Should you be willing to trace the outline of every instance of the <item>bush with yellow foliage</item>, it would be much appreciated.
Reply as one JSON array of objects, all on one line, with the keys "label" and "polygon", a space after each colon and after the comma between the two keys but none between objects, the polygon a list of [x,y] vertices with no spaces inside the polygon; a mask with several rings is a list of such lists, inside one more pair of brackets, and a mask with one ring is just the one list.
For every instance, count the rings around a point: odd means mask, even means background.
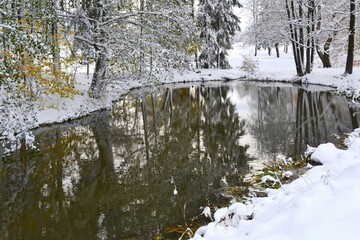
[{"label": "bush with yellow foliage", "polygon": [[[0,60],[0,84],[5,84],[10,81],[18,83],[17,91],[20,91],[35,99],[41,95],[58,94],[62,97],[68,97],[72,98],[76,93],[75,88],[75,79],[74,72],[75,66],[83,59],[72,55],[72,46],[66,38],[66,33],[60,29],[57,34],[50,37],[46,35],[45,28],[38,21],[33,28],[28,21],[23,20],[19,22],[19,31],[15,30],[1,29],[1,36],[7,38],[7,44],[0,49],[0,52],[3,57]],[[47,40],[51,37],[51,41]]]}]

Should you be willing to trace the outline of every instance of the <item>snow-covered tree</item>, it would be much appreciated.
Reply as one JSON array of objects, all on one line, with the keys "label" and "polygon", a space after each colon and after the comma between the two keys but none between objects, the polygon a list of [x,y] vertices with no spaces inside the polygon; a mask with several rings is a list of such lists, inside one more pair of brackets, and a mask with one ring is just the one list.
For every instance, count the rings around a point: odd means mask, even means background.
[{"label": "snow-covered tree", "polygon": [[119,0],[113,1],[107,0],[98,0],[96,1],[83,1],[82,4],[77,3],[76,7],[76,11],[73,15],[69,15],[76,23],[76,33],[75,37],[78,43],[83,45],[87,49],[91,48],[95,61],[95,71],[92,80],[90,91],[95,97],[102,92],[109,79],[138,78],[159,78],[163,70],[168,70],[172,68],[180,68],[186,66],[188,62],[186,50],[189,44],[189,40],[192,35],[192,26],[191,15],[188,8],[176,0],[164,1],[143,0],[135,1],[127,1]]},{"label": "snow-covered tree", "polygon": [[[316,31],[315,38],[316,50],[324,68],[328,68],[332,66],[330,53],[332,48],[333,48],[334,42],[344,42],[345,40],[339,34],[344,29],[345,23],[347,19],[347,15],[345,15],[346,9],[347,9],[343,1],[327,0],[323,0],[315,3],[316,11]],[[341,48],[336,50],[341,53]]]},{"label": "snow-covered tree", "polygon": [[61,64],[70,62],[68,57],[60,59],[60,45],[65,46],[64,37],[65,32],[61,32],[61,20],[57,13],[57,1],[53,0],[14,1],[8,0],[2,0],[0,4],[1,13],[0,18],[1,23],[0,42],[0,52],[2,56],[2,60],[0,63],[0,83],[4,84],[10,81],[15,81],[19,83],[19,90],[25,92],[31,96],[36,98],[41,94],[48,94],[57,93],[68,96],[73,93],[73,84],[71,76],[61,69]]},{"label": "snow-covered tree", "polygon": [[252,18],[250,22],[250,26],[244,34],[244,40],[245,44],[255,44],[255,55],[257,55],[258,48],[267,48],[270,55],[271,48],[275,46],[277,53],[278,58],[279,56],[279,45],[282,44],[287,45],[289,40],[288,35],[286,12],[283,0],[251,0],[246,2],[246,8],[250,10],[252,14]]},{"label": "snow-covered tree", "polygon": [[61,65],[68,62],[69,58],[60,59],[60,45],[65,45],[63,41],[65,33],[62,30],[62,21],[59,17],[56,9],[58,4],[57,0],[34,0],[30,1],[22,0],[0,0],[0,153],[1,147],[6,142],[17,140],[29,134],[27,130],[35,126],[35,115],[33,110],[34,100],[42,94],[52,94],[57,93],[63,96],[68,96],[74,93],[73,79],[69,74],[65,72]]},{"label": "snow-covered tree", "polygon": [[327,68],[332,66],[330,51],[334,53],[334,62],[344,64],[343,59],[345,59],[347,48],[344,43],[347,42],[350,15],[348,10],[349,1],[345,0],[338,1],[332,0],[289,0],[285,1],[271,0],[250,0],[246,2],[246,6],[253,14],[253,18],[249,30],[244,38],[246,44],[254,44],[256,50],[261,47],[266,48],[276,46],[278,42],[283,43],[289,41],[292,43],[297,72],[300,77],[312,71],[316,51],[323,66]]},{"label": "snow-covered tree", "polygon": [[347,58],[345,70],[346,75],[347,74],[352,74],[353,70],[354,57],[355,39],[355,34],[356,16],[356,12],[355,14],[356,8],[356,0],[350,0],[350,16],[349,27],[349,31]]},{"label": "snow-covered tree", "polygon": [[315,42],[314,38],[315,26],[315,13],[316,15],[315,0],[286,0],[285,4],[288,20],[289,32],[290,38],[292,45],[293,51],[297,74],[299,76],[303,76],[308,73],[312,71],[314,60]]},{"label": "snow-covered tree", "polygon": [[201,33],[200,37],[201,41],[201,53],[199,57],[201,67],[208,68],[229,68],[229,64],[226,58],[227,54],[227,50],[231,49],[232,43],[232,38],[239,29],[240,31],[239,18],[233,13],[233,7],[243,7],[238,0],[200,0],[197,16],[198,23]]}]

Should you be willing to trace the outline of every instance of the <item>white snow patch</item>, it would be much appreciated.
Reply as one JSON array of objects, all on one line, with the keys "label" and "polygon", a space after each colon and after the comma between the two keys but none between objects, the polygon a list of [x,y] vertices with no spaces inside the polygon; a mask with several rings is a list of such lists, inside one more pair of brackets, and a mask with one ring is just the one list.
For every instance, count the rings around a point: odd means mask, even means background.
[{"label": "white snow patch", "polygon": [[204,213],[204,216],[208,218],[212,218],[211,214],[211,210],[210,207],[206,206],[208,207],[205,207],[202,213],[203,215]]},{"label": "white snow patch", "polygon": [[290,171],[286,171],[281,175],[286,178],[291,178],[289,177],[293,176],[293,173]]},{"label": "white snow patch", "polygon": [[266,175],[261,178],[261,183],[266,183],[268,181],[273,182],[277,182],[278,180],[269,175]]},{"label": "white snow patch", "polygon": [[[233,220],[230,225],[211,223],[199,229],[192,239],[213,240],[236,240],[240,239],[247,240],[289,240],[311,240],[328,239],[332,240],[345,239],[358,239],[360,232],[360,220],[358,216],[360,209],[359,203],[360,199],[360,142],[359,129],[357,129],[348,136],[349,149],[343,150],[338,149],[332,144],[322,144],[314,150],[313,159],[324,164],[312,168],[298,179],[289,184],[283,185],[284,189],[268,190],[268,197],[251,199],[248,204],[235,203],[228,208],[243,209],[250,208],[254,219],[248,220],[243,218],[243,212],[233,211],[232,219],[237,219],[237,223]],[[227,211],[223,208],[218,214],[218,218],[226,218]]]},{"label": "white snow patch", "polygon": [[342,153],[343,151],[344,150],[337,149],[333,143],[325,143],[327,144],[322,144],[315,150],[311,156],[311,160],[324,164],[327,164],[332,162],[335,160],[337,160],[338,155]]}]

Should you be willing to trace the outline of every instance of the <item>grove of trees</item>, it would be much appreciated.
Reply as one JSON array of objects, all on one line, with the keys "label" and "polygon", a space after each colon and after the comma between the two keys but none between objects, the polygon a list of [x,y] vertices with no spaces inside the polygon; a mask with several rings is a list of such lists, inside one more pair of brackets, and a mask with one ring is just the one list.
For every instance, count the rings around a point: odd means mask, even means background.
[{"label": "grove of trees", "polygon": [[158,79],[164,75],[164,70],[188,68],[194,64],[194,57],[199,55],[203,67],[220,68],[229,68],[226,58],[226,52],[231,46],[231,38],[239,28],[239,20],[232,10],[234,6],[241,7],[240,3],[236,0],[206,0],[198,2],[191,0],[51,0],[0,0],[0,50],[2,57],[0,64],[0,84],[4,85],[15,82],[26,93],[35,98],[42,94],[58,93],[64,96],[71,96],[74,92],[74,71],[68,71],[81,63],[86,64],[91,63],[95,64],[91,85],[89,92],[91,96],[98,97],[108,82],[117,79],[132,78],[149,79]]},{"label": "grove of trees", "polygon": [[312,71],[316,52],[324,68],[328,68],[332,67],[332,59],[345,65],[340,59],[347,59],[345,69],[345,74],[351,74],[354,63],[354,52],[356,49],[356,26],[357,4],[356,0],[342,0],[340,1],[328,0],[248,0],[245,5],[252,13],[252,19],[250,29],[245,38],[246,43],[250,43],[255,45],[255,53],[260,48],[266,48],[270,49],[275,46],[279,55],[278,44],[291,44],[298,76],[304,76]]},{"label": "grove of trees", "polygon": [[170,69],[183,69],[193,66],[205,68],[230,68],[226,58],[236,31],[240,31],[239,16],[234,14],[233,7],[247,6],[253,13],[250,31],[246,32],[245,42],[255,45],[255,49],[266,48],[270,51],[274,46],[279,57],[279,45],[291,44],[298,76],[302,76],[312,71],[316,53],[324,68],[332,67],[332,52],[343,55],[343,59],[347,58],[345,72],[351,74],[354,63],[357,5],[356,0],[244,0],[244,4],[238,0],[83,0],[0,0],[0,86],[14,85],[27,96],[36,98],[42,94],[50,94],[57,93],[64,97],[74,95],[74,75],[76,67],[80,64],[94,63],[94,72],[89,92],[92,97],[99,97],[107,83],[114,80],[134,78],[143,79],[158,79],[164,76],[164,72]]}]

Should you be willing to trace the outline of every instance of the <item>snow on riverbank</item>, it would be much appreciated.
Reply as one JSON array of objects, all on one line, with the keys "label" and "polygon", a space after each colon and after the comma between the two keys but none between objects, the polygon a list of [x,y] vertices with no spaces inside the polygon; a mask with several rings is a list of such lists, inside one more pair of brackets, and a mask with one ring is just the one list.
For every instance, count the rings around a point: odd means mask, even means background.
[{"label": "snow on riverbank", "polygon": [[[360,219],[358,215],[360,210],[360,129],[356,129],[346,140],[347,150],[337,149],[332,143],[322,144],[313,151],[311,159],[324,165],[314,167],[295,181],[277,190],[268,190],[268,197],[262,198],[254,198],[246,204],[236,203],[228,208],[219,209],[215,214],[218,220],[200,228],[193,239],[201,239],[206,240],[219,239],[233,240],[237,239],[250,240],[289,240],[318,240],[322,239],[333,240],[345,239],[352,240],[359,239],[360,233]],[[252,216],[252,220],[245,220],[248,215]]]},{"label": "snow on riverbank", "polygon": [[[232,80],[239,79],[244,80],[248,79],[253,80],[270,80],[284,82],[293,82],[296,77],[294,61],[291,53],[281,53],[280,58],[274,56],[268,56],[266,51],[259,51],[258,57],[253,57],[252,48],[244,47],[239,42],[229,53],[229,61],[232,68],[227,70],[211,69],[205,69],[190,71],[183,73],[176,73],[171,77],[167,78],[163,83],[221,80]],[[114,91],[109,93],[107,98],[99,100],[88,98],[87,91],[90,85],[91,75],[86,77],[85,68],[79,68],[77,72],[77,83],[76,88],[81,94],[75,96],[74,99],[68,99],[51,96],[44,96],[39,99],[36,104],[35,109],[38,125],[56,122],[61,122],[66,120],[80,117],[94,111],[106,108],[111,108],[111,101],[115,100],[133,88],[143,86],[144,82],[134,81],[119,81]],[[345,77],[343,76],[344,68],[333,68],[329,69],[315,68],[312,73],[302,79],[303,82],[308,83],[331,86],[356,97],[360,97],[360,68],[355,68],[353,74]],[[244,56],[253,59],[258,62],[258,67],[255,73],[250,74],[239,69],[243,63]]]}]

